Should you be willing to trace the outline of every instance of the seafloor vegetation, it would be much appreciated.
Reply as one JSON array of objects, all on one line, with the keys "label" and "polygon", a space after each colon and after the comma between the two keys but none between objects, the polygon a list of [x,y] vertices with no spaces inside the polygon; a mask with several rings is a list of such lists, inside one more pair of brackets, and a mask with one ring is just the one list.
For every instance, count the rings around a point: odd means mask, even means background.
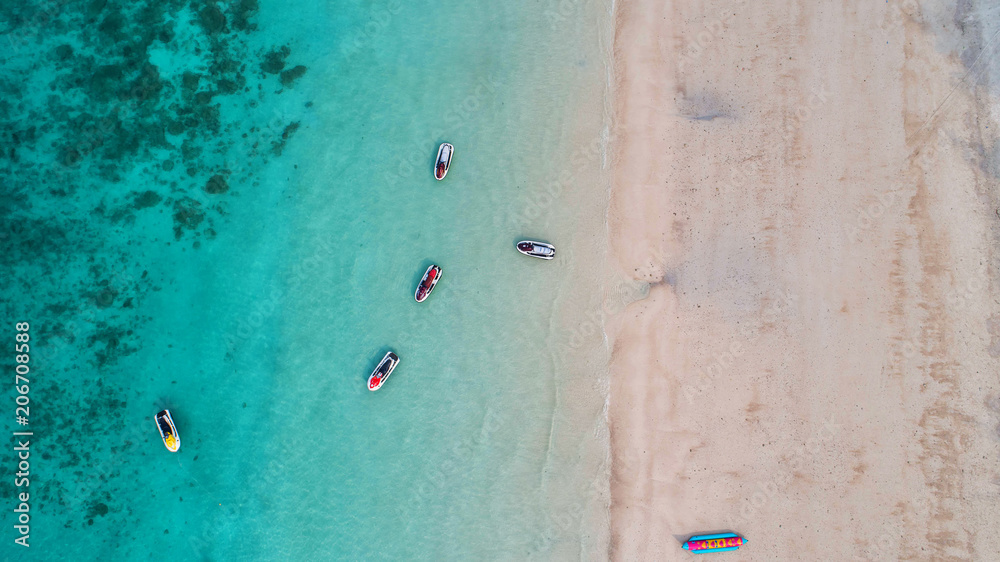
[{"label": "seafloor vegetation", "polygon": [[[258,46],[257,0],[213,1],[160,0],[135,2],[50,0],[49,2],[0,2],[0,200],[0,240],[4,249],[0,279],[5,319],[32,322],[33,365],[48,381],[32,388],[32,401],[44,406],[32,410],[31,426],[46,436],[40,457],[74,478],[53,479],[37,490],[36,504],[41,511],[65,514],[67,527],[93,525],[95,519],[126,509],[112,501],[106,479],[123,477],[108,459],[128,453],[137,436],[125,424],[130,375],[116,368],[120,360],[143,347],[136,334],[147,320],[140,307],[149,294],[172,283],[151,273],[150,261],[169,250],[198,252],[226,227],[227,208],[259,186],[255,175],[289,143],[311,103],[300,103],[300,115],[266,109],[307,74],[288,45]],[[96,449],[92,440],[76,438],[80,419],[100,420],[99,432],[119,437]],[[10,481],[2,482],[0,493],[6,500],[14,493]]]}]

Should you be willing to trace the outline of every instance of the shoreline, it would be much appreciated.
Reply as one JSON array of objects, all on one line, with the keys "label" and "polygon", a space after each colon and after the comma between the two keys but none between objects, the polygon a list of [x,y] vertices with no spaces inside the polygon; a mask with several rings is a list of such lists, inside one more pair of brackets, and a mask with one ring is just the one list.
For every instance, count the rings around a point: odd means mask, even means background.
[{"label": "shoreline", "polygon": [[[446,180],[434,183],[426,166],[408,175],[398,163],[419,159],[408,134],[384,158],[400,181],[386,181],[384,199],[406,201],[407,214],[394,217],[396,229],[414,234],[383,247],[412,247],[404,253],[442,259],[443,281],[426,304],[413,307],[410,263],[392,264],[391,284],[374,275],[376,264],[391,261],[350,259],[338,269],[354,268],[367,281],[359,286],[357,301],[377,303],[381,294],[404,295],[402,314],[394,303],[373,304],[364,316],[382,318],[400,329],[380,329],[345,337],[344,349],[370,349],[387,340],[402,358],[401,370],[374,400],[331,389],[329,399],[344,416],[333,439],[349,451],[362,429],[351,424],[371,417],[402,391],[408,405],[377,417],[393,426],[421,427],[402,443],[363,451],[376,458],[410,458],[417,449],[422,460],[404,474],[393,474],[394,489],[382,485],[362,502],[356,490],[327,490],[323,498],[369,515],[390,497],[407,504],[407,511],[391,511],[386,520],[397,534],[404,531],[422,537],[391,549],[398,557],[417,556],[421,548],[464,558],[492,558],[507,550],[525,558],[567,557],[581,550],[606,552],[608,528],[604,394],[592,386],[593,365],[606,366],[605,351],[588,345],[575,354],[563,353],[578,314],[585,315],[600,277],[587,267],[605,255],[592,250],[604,240],[585,237],[602,218],[606,201],[573,179],[588,179],[601,162],[588,142],[603,91],[591,77],[605,61],[583,47],[574,54],[589,65],[582,67],[546,48],[506,58],[503,66],[454,91],[457,106],[467,111],[462,127],[443,138],[456,146],[456,158]],[[334,210],[349,206],[326,203],[321,178],[339,175],[335,169],[302,167],[303,183],[314,187],[303,209],[332,209],[311,217],[296,248],[304,250],[325,223],[342,224]],[[329,319],[305,294],[290,297],[288,342],[309,342]],[[560,253],[551,263],[526,258],[514,251],[512,240],[535,237],[555,243]],[[281,400],[284,404],[306,399],[325,380],[311,368],[306,384],[295,385]],[[364,371],[353,352],[345,356],[328,355],[322,362],[349,366],[348,372]],[[306,528],[299,509],[281,518],[279,529]],[[293,343],[281,364],[305,356],[311,347]],[[302,496],[300,481],[285,482],[282,497]],[[423,233],[427,217],[435,217],[449,227]],[[373,539],[351,542],[354,557],[371,554],[358,545],[375,543]],[[315,275],[330,277],[338,270],[335,257]],[[488,506],[466,504],[461,498],[482,497],[491,496]],[[491,96],[480,99],[483,79],[497,85]],[[593,35],[564,30],[589,48]],[[561,83],[588,85],[565,97]],[[590,27],[606,22],[588,13]],[[267,456],[284,459],[284,449],[276,449]],[[437,531],[425,531],[422,525],[434,520]],[[433,121],[413,130],[435,131]],[[540,288],[526,296],[521,293],[528,284]],[[454,238],[463,243],[442,253]],[[370,136],[375,149],[386,140]],[[525,146],[547,146],[545,151],[526,150]],[[515,103],[520,99],[533,99],[533,105]],[[418,513],[419,523],[405,522]]]},{"label": "shoreline", "polygon": [[991,146],[995,138],[989,94],[971,88],[962,61],[979,59],[953,49],[965,32],[954,21],[983,33],[976,19],[926,7],[917,13],[898,3],[828,12],[819,6],[739,4],[697,0],[674,6],[645,1],[615,5],[613,176],[608,218],[609,262],[622,278],[650,286],[649,296],[607,319],[606,330],[612,351],[609,417],[611,460],[611,559],[683,558],[680,542],[692,534],[731,529],[752,541],[741,553],[747,560],[773,560],[812,555],[818,559],[969,559],[1000,548],[990,531],[1000,520],[987,499],[995,493],[993,461],[1000,452],[994,429],[1000,423],[997,366],[996,242],[1000,226],[994,208]]}]

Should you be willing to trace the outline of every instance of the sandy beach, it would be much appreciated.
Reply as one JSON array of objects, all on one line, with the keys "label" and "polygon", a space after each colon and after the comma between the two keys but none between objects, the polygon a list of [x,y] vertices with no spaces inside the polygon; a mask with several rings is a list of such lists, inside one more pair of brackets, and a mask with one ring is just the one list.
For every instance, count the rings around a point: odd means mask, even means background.
[{"label": "sandy beach", "polygon": [[993,59],[996,45],[971,14],[933,2],[851,2],[824,6],[791,1],[621,0],[616,4],[613,182],[609,215],[611,261],[623,278],[650,285],[649,295],[608,320],[611,349],[611,557],[616,560],[690,559],[680,545],[691,534],[732,529],[751,540],[732,560],[994,560],[1000,548],[998,497],[1000,445],[1000,306],[997,274],[1000,225],[994,144],[997,127],[982,62]]}]

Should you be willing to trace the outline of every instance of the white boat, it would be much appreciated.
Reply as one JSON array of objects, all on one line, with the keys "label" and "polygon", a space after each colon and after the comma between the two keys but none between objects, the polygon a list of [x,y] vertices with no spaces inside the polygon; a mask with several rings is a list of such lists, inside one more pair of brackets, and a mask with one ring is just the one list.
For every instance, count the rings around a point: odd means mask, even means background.
[{"label": "white boat", "polygon": [[555,257],[555,249],[553,245],[547,243],[535,241],[525,240],[517,243],[516,247],[518,251],[525,255],[542,259],[550,260]]},{"label": "white boat", "polygon": [[415,292],[415,298],[416,302],[424,302],[431,293],[440,279],[443,270],[438,265],[431,265],[426,271]]},{"label": "white boat", "polygon": [[390,350],[383,358],[368,379],[368,390],[375,391],[381,387],[391,374],[398,364],[400,360],[398,356]]},{"label": "white boat", "polygon": [[169,451],[174,452],[178,452],[180,445],[180,438],[169,410],[164,410],[156,414],[154,419],[164,444]]},{"label": "white boat", "polygon": [[450,167],[450,165],[454,151],[454,147],[448,143],[442,143],[439,148],[434,170],[435,178],[440,181],[444,179]]}]

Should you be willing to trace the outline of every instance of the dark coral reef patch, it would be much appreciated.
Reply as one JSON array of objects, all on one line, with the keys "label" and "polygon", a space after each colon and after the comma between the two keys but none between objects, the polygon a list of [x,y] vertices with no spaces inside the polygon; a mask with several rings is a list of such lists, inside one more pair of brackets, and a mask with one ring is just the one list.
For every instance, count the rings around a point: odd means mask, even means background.
[{"label": "dark coral reef patch", "polygon": [[302,65],[297,65],[291,69],[281,72],[280,76],[280,80],[283,86],[289,87],[293,85],[295,81],[304,75],[307,69]]},{"label": "dark coral reef patch", "polygon": [[137,209],[142,209],[152,207],[158,204],[162,199],[162,197],[154,191],[148,190],[143,192],[135,197],[134,206]]},{"label": "dark coral reef patch", "polygon": [[262,61],[259,66],[263,72],[270,74],[278,74],[285,68],[285,59],[290,55],[291,51],[286,45],[272,50],[265,54]]},{"label": "dark coral reef patch", "polygon": [[206,184],[205,191],[210,194],[221,194],[225,193],[229,190],[229,186],[224,175],[220,174],[216,174],[211,177]]}]

